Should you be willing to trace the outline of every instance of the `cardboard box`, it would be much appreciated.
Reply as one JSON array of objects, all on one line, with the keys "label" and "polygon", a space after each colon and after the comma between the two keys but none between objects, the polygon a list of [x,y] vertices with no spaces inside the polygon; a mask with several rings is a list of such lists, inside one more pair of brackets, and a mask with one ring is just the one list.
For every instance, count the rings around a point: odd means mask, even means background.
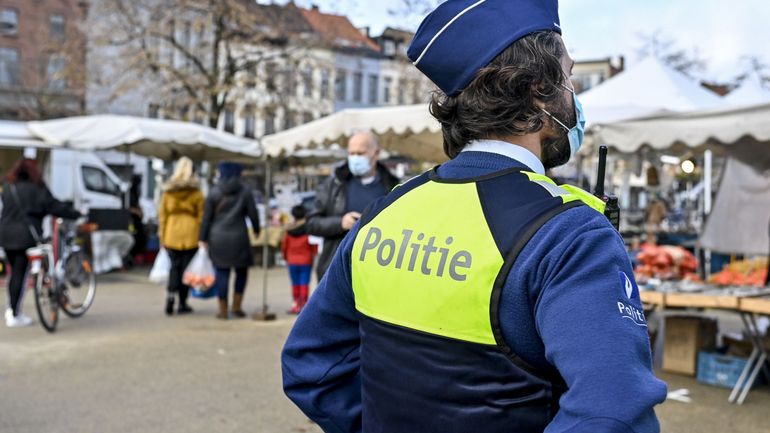
[{"label": "cardboard box", "polygon": [[702,351],[711,351],[715,348],[718,329],[716,320],[699,316],[668,316],[665,322],[663,360],[662,369],[667,372],[695,376],[697,371],[698,353]]}]

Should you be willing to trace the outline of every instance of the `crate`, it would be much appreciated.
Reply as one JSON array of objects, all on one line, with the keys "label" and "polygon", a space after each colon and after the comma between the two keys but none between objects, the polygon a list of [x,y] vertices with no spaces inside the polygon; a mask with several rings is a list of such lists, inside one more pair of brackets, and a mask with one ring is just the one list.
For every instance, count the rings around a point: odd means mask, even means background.
[{"label": "crate", "polygon": [[700,351],[698,359],[697,381],[705,384],[733,389],[748,361],[747,359],[728,355],[724,355],[705,351]]}]

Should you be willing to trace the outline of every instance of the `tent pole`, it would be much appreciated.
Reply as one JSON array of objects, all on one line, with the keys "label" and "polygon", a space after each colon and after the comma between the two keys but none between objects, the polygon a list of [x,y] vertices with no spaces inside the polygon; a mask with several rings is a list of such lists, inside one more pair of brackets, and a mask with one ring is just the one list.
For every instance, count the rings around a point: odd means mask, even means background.
[{"label": "tent pole", "polygon": [[268,268],[269,262],[268,258],[269,252],[269,241],[270,211],[271,171],[269,158],[267,156],[264,158],[265,166],[265,188],[264,192],[265,208],[265,225],[263,230],[264,238],[262,249],[263,285],[262,286],[262,305],[261,310],[255,313],[252,318],[258,321],[271,321],[276,319],[276,315],[268,311],[267,299],[268,277]]},{"label": "tent pole", "polygon": [[[701,227],[705,226],[705,223],[711,211],[712,205],[712,167],[713,155],[711,150],[706,150],[704,153],[704,210],[704,219]],[[711,273],[711,251],[707,248],[704,252],[705,269],[704,273],[707,279]]]}]

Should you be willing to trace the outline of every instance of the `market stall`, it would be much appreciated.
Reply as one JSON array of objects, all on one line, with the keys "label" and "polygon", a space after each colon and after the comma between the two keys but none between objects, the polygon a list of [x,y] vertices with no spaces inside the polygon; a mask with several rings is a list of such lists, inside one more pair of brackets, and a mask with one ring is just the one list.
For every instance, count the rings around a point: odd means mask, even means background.
[{"label": "market stall", "polygon": [[128,151],[139,155],[155,157],[165,160],[173,160],[185,155],[195,161],[239,160],[252,162],[262,154],[258,142],[194,123],[113,115],[93,115],[32,122],[28,122],[27,127],[32,135],[47,145],[64,147],[79,150],[101,150],[114,149]]},{"label": "market stall", "polygon": [[381,147],[391,152],[409,156],[417,160],[437,162],[445,160],[439,123],[430,115],[427,104],[417,105],[344,110],[303,125],[264,137],[262,143],[265,152],[272,156],[288,155],[304,148],[325,147],[335,143],[344,143],[351,134],[359,130],[371,130],[377,133]]}]

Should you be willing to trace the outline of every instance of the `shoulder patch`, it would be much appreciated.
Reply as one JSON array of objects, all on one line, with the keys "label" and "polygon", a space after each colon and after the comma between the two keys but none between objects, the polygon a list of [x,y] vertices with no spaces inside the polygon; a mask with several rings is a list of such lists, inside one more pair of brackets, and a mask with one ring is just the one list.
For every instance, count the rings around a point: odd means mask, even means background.
[{"label": "shoulder patch", "polygon": [[632,279],[624,271],[618,271],[620,286],[622,293],[618,293],[617,308],[621,318],[629,320],[639,327],[647,327],[647,323],[642,309],[637,306],[641,306],[641,302],[638,290]]}]

